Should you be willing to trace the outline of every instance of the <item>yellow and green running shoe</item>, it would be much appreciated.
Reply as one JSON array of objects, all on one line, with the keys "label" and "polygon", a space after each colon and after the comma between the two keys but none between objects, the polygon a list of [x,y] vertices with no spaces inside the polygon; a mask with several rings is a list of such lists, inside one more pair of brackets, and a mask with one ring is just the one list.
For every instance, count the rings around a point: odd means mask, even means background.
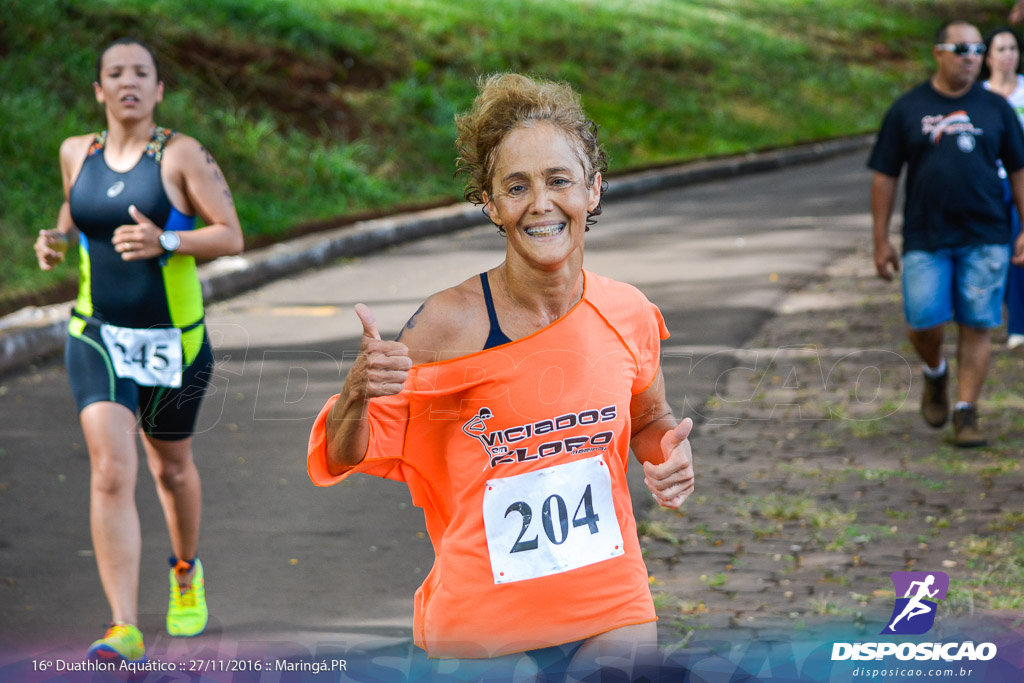
[{"label": "yellow and green running shoe", "polygon": [[205,596],[205,587],[203,567],[199,559],[195,559],[194,564],[195,571],[189,586],[180,587],[175,573],[188,568],[188,563],[179,561],[176,567],[171,569],[169,574],[170,588],[170,596],[166,624],[169,635],[186,637],[198,635],[205,629],[208,619],[208,611]]},{"label": "yellow and green running shoe", "polygon": [[89,649],[87,655],[88,659],[106,662],[112,662],[122,660],[132,663],[141,663],[146,661],[145,650],[142,634],[136,626],[129,624],[114,624],[109,627],[104,637],[94,642]]}]

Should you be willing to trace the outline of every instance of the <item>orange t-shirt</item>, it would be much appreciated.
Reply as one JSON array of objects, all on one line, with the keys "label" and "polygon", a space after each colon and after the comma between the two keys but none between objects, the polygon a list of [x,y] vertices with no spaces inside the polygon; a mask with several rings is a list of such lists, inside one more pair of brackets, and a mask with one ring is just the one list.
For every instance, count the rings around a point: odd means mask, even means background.
[{"label": "orange t-shirt", "polygon": [[585,272],[583,297],[565,316],[526,338],[451,360],[412,367],[403,393],[369,402],[369,447],[363,461],[339,475],[331,476],[326,467],[326,417],[338,396],[331,398],[313,425],[308,452],[309,477],[319,486],[331,486],[356,471],[407,483],[414,504],[423,508],[436,562],[415,596],[414,641],[432,656],[473,658],[490,657],[575,641],[616,628],[656,620],[626,480],[630,435],[630,401],[653,382],[660,365],[660,340],[669,337],[660,311],[632,286]]}]

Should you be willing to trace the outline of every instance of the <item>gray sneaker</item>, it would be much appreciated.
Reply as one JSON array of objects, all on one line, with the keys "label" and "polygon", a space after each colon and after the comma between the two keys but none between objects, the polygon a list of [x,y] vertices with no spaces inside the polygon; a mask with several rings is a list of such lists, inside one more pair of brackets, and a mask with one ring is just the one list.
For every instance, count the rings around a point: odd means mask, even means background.
[{"label": "gray sneaker", "polygon": [[955,435],[955,446],[963,448],[968,448],[985,446],[987,441],[979,427],[977,406],[972,406],[955,410],[953,414],[953,420]]},{"label": "gray sneaker", "polygon": [[948,368],[940,377],[932,378],[923,373],[924,384],[921,403],[921,412],[924,419],[931,426],[937,428],[941,427],[946,423],[949,414],[948,383],[949,372]]}]

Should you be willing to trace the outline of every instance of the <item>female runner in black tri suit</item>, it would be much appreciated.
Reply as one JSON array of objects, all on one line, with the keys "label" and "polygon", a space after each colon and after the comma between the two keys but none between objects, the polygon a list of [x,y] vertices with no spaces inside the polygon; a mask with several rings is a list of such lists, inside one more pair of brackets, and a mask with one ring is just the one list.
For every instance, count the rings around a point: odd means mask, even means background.
[{"label": "female runner in black tri suit", "polygon": [[[112,610],[111,628],[88,650],[91,658],[145,660],[143,639],[136,625],[141,544],[140,524],[134,498],[138,467],[136,436],[139,425],[148,464],[156,482],[173,549],[167,629],[171,635],[190,636],[202,632],[207,621],[203,567],[196,557],[201,505],[200,479],[192,455],[192,434],[198,409],[214,364],[204,324],[202,294],[194,260],[239,253],[243,247],[242,233],[228,186],[212,156],[194,139],[156,125],[153,112],[165,91],[154,52],[140,41],[120,38],[105,49],[98,60],[94,96],[106,109],[107,131],[72,137],[61,144],[60,159],[65,197],[55,229],[41,231],[34,248],[41,268],[48,271],[64,260],[68,244],[78,239],[81,268],[79,294],[69,327],[66,363],[91,461],[90,526],[102,586]],[[205,227],[195,228],[196,214],[202,218]]]}]

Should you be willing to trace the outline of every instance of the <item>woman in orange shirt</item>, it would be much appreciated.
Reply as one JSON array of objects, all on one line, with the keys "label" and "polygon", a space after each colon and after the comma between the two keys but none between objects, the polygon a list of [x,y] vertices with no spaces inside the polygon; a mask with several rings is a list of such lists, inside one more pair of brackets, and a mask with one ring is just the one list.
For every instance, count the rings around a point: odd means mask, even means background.
[{"label": "woman in orange shirt", "polygon": [[507,73],[486,79],[470,113],[458,118],[459,171],[468,174],[466,198],[481,205],[507,241],[506,259],[499,266],[428,298],[394,341],[381,341],[371,310],[359,303],[355,308],[363,326],[362,351],[338,395],[329,400],[314,425],[307,456],[310,476],[317,485],[328,486],[357,471],[406,482],[416,505],[422,507],[437,559],[415,598],[415,642],[433,657],[486,658],[559,646],[578,661],[593,661],[598,654],[656,647],[655,614],[625,478],[630,448],[643,465],[646,482],[659,504],[676,509],[693,490],[688,418],[678,425],[667,403],[660,365],[660,340],[669,336],[660,313],[636,288],[582,270],[584,234],[600,211],[605,155],[574,91],[568,86]]}]

